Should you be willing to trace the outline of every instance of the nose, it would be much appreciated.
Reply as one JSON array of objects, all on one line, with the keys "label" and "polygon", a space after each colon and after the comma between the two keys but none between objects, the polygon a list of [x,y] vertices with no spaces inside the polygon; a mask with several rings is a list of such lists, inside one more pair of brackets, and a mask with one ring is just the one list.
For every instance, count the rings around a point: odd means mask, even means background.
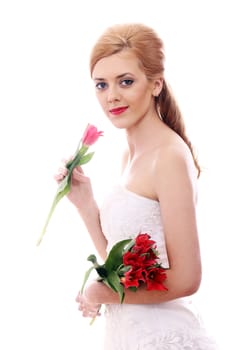
[{"label": "nose", "polygon": [[120,95],[118,90],[117,87],[113,86],[110,87],[110,85],[108,89],[107,99],[109,103],[117,101],[121,100],[120,99]]}]

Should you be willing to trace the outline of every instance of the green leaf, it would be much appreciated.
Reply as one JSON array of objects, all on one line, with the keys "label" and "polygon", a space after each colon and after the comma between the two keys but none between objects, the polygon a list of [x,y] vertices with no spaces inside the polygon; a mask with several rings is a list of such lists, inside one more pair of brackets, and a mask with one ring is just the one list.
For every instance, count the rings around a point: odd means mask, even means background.
[{"label": "green leaf", "polygon": [[85,146],[82,146],[78,152],[74,157],[66,166],[68,170],[68,176],[71,176],[72,172],[75,167],[79,166],[82,158],[83,158],[89,147]]},{"label": "green leaf", "polygon": [[[75,153],[74,154],[74,159],[76,157],[79,152],[81,148],[82,140],[82,138],[81,138],[76,149]],[[72,161],[73,160],[69,161],[72,162]]]},{"label": "green leaf", "polygon": [[90,275],[90,274],[95,267],[93,266],[87,270],[84,276],[84,278],[82,286],[80,291],[81,293],[82,294],[86,283]]},{"label": "green leaf", "polygon": [[128,239],[117,242],[114,246],[113,246],[109,253],[104,265],[107,271],[110,272],[117,269],[119,265],[123,264],[122,263],[122,254],[124,251],[124,249],[129,242],[131,242],[131,239]]},{"label": "green leaf", "polygon": [[78,146],[72,159],[70,160],[66,163],[66,167],[69,171],[70,168],[73,164],[76,159],[77,161],[77,157],[80,157],[80,154],[79,154],[81,147],[80,147],[82,139],[81,141],[80,139]]},{"label": "green leaf", "polygon": [[118,293],[120,299],[120,303],[122,303],[124,298],[124,290],[123,286],[120,282],[120,279],[118,275],[115,271],[112,271],[108,276],[107,280],[112,289],[113,290]]},{"label": "green leaf", "polygon": [[65,177],[59,185],[56,194],[54,198],[48,215],[45,222],[44,226],[37,242],[37,246],[40,244],[45,234],[48,225],[52,215],[58,203],[65,195],[69,193],[71,185],[71,178],[73,170],[75,167],[80,165],[85,164],[89,161],[90,161],[93,156],[94,152],[92,152],[86,155],[86,151],[87,152],[89,147],[85,145],[82,145],[80,149],[81,140],[76,151],[73,159],[66,164],[66,165],[68,172],[67,176]]},{"label": "green leaf", "polygon": [[97,259],[95,255],[93,254],[91,254],[87,259],[87,261],[89,261],[93,263],[93,264],[97,264]]},{"label": "green leaf", "polygon": [[79,165],[82,165],[88,163],[92,158],[94,154],[94,152],[91,152],[83,156],[82,157],[79,162]]},{"label": "green leaf", "polygon": [[100,265],[96,267],[96,270],[98,274],[102,279],[106,279],[108,276],[108,272],[105,267],[104,265]]},{"label": "green leaf", "polygon": [[131,269],[131,265],[124,265],[122,264],[117,270],[118,275],[121,276],[122,276]]},{"label": "green leaf", "polygon": [[131,239],[129,243],[125,246],[124,251],[124,252],[128,251],[133,247],[135,243],[135,239]]}]

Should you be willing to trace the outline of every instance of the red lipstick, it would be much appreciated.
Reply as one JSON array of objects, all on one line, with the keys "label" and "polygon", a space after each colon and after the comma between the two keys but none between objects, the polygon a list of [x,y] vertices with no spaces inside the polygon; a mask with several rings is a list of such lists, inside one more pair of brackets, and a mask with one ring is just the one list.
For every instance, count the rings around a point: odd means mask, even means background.
[{"label": "red lipstick", "polygon": [[127,106],[125,107],[120,107],[114,108],[108,111],[112,114],[115,115],[117,115],[122,114],[128,107]]}]

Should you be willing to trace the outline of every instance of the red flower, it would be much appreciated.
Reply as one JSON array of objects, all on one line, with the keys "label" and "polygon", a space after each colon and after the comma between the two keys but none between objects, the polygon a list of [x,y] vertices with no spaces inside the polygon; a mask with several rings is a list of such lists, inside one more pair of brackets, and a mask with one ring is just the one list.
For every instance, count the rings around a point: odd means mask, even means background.
[{"label": "red flower", "polygon": [[90,124],[89,123],[83,135],[82,139],[82,143],[87,146],[89,146],[93,144],[97,141],[100,136],[103,136],[103,131],[98,131],[96,127]]},{"label": "red flower", "polygon": [[129,288],[132,291],[137,291],[137,289],[144,285],[147,291],[154,290],[165,291],[167,289],[163,283],[167,277],[165,270],[160,263],[157,262],[159,255],[156,249],[156,242],[146,233],[142,233],[137,235],[134,239],[127,239],[119,241],[112,247],[104,264],[100,265],[97,262],[95,255],[90,255],[87,259],[93,263],[93,265],[86,273],[81,291],[82,292],[85,284],[92,269],[95,269],[99,276],[98,281],[104,282],[109,288],[118,293],[120,299],[120,303],[123,303],[125,293],[125,289]]},{"label": "red flower", "polygon": [[134,267],[135,268],[139,267],[143,267],[144,265],[145,256],[141,255],[139,255],[136,253],[129,251],[123,255],[123,264],[127,266],[130,265]]},{"label": "red flower", "polygon": [[153,248],[157,248],[156,247],[155,241],[151,240],[149,235],[147,233],[143,233],[138,235],[135,240],[134,250],[137,251],[135,250],[146,252],[153,247]]},{"label": "red flower", "polygon": [[135,238],[134,243],[123,255],[123,265],[132,267],[128,270],[121,279],[121,283],[123,284],[126,289],[131,287],[138,288],[141,282],[145,283],[148,290],[168,290],[163,284],[167,277],[165,271],[157,261],[159,258],[158,253],[156,250],[157,246],[154,240],[150,239],[150,236],[146,233],[142,233],[144,234],[140,234]]},{"label": "red flower", "polygon": [[124,277],[121,278],[121,282],[124,286],[125,288],[134,287],[139,287],[140,280],[142,282],[146,281],[145,280],[145,278],[143,274],[143,269],[141,268],[136,269],[132,268],[127,272],[125,273]]},{"label": "red flower", "polygon": [[148,291],[153,290],[167,290],[163,283],[166,279],[166,274],[162,268],[158,267],[154,267],[144,271],[145,273],[145,281],[147,285],[147,289]]},{"label": "red flower", "polygon": [[128,265],[130,265],[134,267],[141,267],[145,268],[154,265],[156,262],[157,257],[155,256],[153,252],[151,252],[139,254],[138,253],[133,251],[133,248],[132,251],[130,251],[126,252],[123,256],[123,264],[127,266]]}]

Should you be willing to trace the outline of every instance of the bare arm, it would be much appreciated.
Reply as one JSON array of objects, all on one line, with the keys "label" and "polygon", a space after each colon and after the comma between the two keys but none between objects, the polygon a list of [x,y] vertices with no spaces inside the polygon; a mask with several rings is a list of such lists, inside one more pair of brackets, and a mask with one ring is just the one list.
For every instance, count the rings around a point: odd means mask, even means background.
[{"label": "bare arm", "polygon": [[100,257],[104,260],[106,259],[106,255],[107,255],[106,251],[107,243],[106,239],[102,231],[100,223],[99,213],[99,209],[95,201],[93,200],[94,201],[90,203],[85,206],[85,210],[81,209],[82,208],[77,208],[78,212],[84,223],[87,229],[95,247]]},{"label": "bare arm", "polygon": [[[155,197],[159,199],[167,249],[170,264],[170,268],[167,272],[167,280],[166,285],[169,291],[147,291],[142,286],[136,293],[126,290],[124,303],[135,304],[140,304],[159,303],[190,295],[196,292],[199,287],[201,279],[201,263],[196,220],[196,174],[191,157],[186,149],[181,147],[163,150],[152,169],[153,179],[151,183],[151,187]],[[110,304],[111,303],[119,303],[118,295],[101,283],[97,282],[93,282],[87,289],[85,293],[86,298],[93,302]]]},{"label": "bare arm", "polygon": [[[99,209],[95,200],[93,194],[91,183],[89,178],[84,174],[83,170],[79,167],[74,169],[72,175],[71,187],[70,191],[67,196],[71,203],[76,207],[78,212],[84,223],[89,233],[95,247],[98,253],[103,260],[106,258],[106,250],[107,242],[105,237],[102,231],[100,222],[99,213]],[[67,175],[67,168],[62,166],[59,171],[55,178],[58,183]]]}]

